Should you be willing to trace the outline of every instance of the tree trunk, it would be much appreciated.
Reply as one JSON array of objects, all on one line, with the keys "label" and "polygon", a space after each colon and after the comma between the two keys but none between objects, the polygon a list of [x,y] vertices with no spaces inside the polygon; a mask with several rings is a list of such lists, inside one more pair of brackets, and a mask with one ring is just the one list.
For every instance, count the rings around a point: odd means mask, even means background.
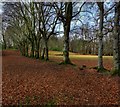
[{"label": "tree trunk", "polygon": [[98,52],[98,69],[102,69],[103,67],[103,28],[104,14],[104,2],[99,2],[96,4],[98,4],[100,12],[100,17],[99,30],[99,42],[98,47],[99,45]]},{"label": "tree trunk", "polygon": [[98,47],[99,45],[98,52],[98,66],[99,70],[101,68],[103,68],[103,37],[99,37],[99,42]]},{"label": "tree trunk", "polygon": [[20,43],[19,42],[18,47],[20,51],[20,54],[23,55],[22,47],[22,43]]},{"label": "tree trunk", "polygon": [[48,42],[49,41],[45,40],[45,60],[48,61],[49,60],[48,51]]},{"label": "tree trunk", "polygon": [[67,65],[68,64],[70,63],[69,54],[69,36],[70,24],[66,25],[64,25],[64,48],[63,53],[64,61]]},{"label": "tree trunk", "polygon": [[39,59],[39,45],[40,47],[39,43],[41,42],[37,41],[39,42],[36,41],[36,50],[35,55],[36,59]]},{"label": "tree trunk", "polygon": [[32,42],[31,45],[31,55],[29,56],[34,57],[34,42]]},{"label": "tree trunk", "polygon": [[42,49],[43,51],[42,46],[43,48],[42,44],[43,43],[39,44],[40,50],[39,48],[40,57],[42,57]]},{"label": "tree trunk", "polygon": [[28,57],[29,56],[28,49],[29,51],[28,46],[28,42],[26,40],[25,47],[25,56]]},{"label": "tree trunk", "polygon": [[3,49],[6,49],[7,47],[5,37],[4,33],[3,35]]},{"label": "tree trunk", "polygon": [[64,48],[63,52],[64,62],[66,64],[70,64],[71,62],[69,58],[69,38],[70,26],[72,18],[72,2],[67,3],[66,1],[65,8],[65,13],[66,21],[64,23]]},{"label": "tree trunk", "polygon": [[44,59],[45,52],[45,48],[43,48],[42,54],[41,58]]},{"label": "tree trunk", "polygon": [[39,48],[40,50],[40,43],[41,37],[39,37],[40,35],[36,35],[38,36],[37,38],[35,35],[35,48],[36,46],[35,51],[35,55],[36,59],[39,59],[40,55]]},{"label": "tree trunk", "polygon": [[119,1],[116,5],[115,10],[115,21],[114,34],[113,47],[113,51],[114,65],[114,69],[120,72],[120,39],[119,26],[119,15],[120,17],[119,12],[120,7],[120,3]]},{"label": "tree trunk", "polygon": [[25,43],[23,42],[24,43],[21,42],[19,47],[22,55],[25,56]]}]

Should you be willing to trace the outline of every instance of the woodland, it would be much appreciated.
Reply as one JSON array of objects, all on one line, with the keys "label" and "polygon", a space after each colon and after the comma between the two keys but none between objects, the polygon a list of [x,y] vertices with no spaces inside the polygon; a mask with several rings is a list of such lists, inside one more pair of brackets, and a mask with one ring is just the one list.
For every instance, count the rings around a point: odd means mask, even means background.
[{"label": "woodland", "polygon": [[3,105],[43,105],[47,106],[60,105],[79,105],[80,107],[84,106],[97,107],[113,107],[120,104],[120,2],[54,2],[50,2],[23,1],[19,2],[3,2],[2,11],[2,38],[0,42],[2,49],[2,56],[0,56],[2,59],[2,83],[3,81],[2,90],[2,100]]}]

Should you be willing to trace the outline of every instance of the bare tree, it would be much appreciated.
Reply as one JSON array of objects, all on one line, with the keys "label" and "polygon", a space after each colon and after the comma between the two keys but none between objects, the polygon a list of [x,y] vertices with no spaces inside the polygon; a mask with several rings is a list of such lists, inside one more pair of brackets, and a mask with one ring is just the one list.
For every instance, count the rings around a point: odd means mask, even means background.
[{"label": "bare tree", "polygon": [[59,3],[61,4],[56,4],[55,2],[55,6],[54,6],[57,12],[57,16],[62,23],[63,23],[64,33],[64,47],[63,52],[64,62],[63,63],[67,64],[71,64],[71,62],[69,56],[69,36],[71,23],[72,19],[78,15],[79,15],[80,12],[82,8],[85,3],[85,2],[79,7],[79,11],[73,12],[74,3],[70,2],[61,3],[63,2]]},{"label": "bare tree", "polygon": [[54,34],[55,28],[57,23],[58,17],[57,18],[53,7],[51,4],[52,3],[47,2],[49,3],[40,2],[42,3],[36,3],[36,8],[39,15],[39,21],[41,21],[41,27],[40,25],[39,30],[42,35],[42,36],[44,43],[45,48],[43,48],[43,56],[42,54],[43,57],[41,58],[44,58],[44,52],[45,54],[45,59],[46,61],[49,60],[48,51],[48,43],[50,36]]},{"label": "bare tree", "polygon": [[100,12],[100,16],[99,29],[99,44],[98,57],[98,69],[103,69],[104,68],[103,65],[103,29],[104,15],[104,2],[97,2],[97,4],[99,8]]}]

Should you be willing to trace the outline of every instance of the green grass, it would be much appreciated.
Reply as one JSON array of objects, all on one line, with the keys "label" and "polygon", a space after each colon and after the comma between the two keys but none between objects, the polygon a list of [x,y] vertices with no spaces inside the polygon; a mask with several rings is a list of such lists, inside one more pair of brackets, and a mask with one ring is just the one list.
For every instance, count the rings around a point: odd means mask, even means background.
[{"label": "green grass", "polygon": [[0,50],[2,50],[2,45],[0,43]]},{"label": "green grass", "polygon": [[[78,59],[84,60],[86,59],[89,60],[87,59],[92,60],[97,60],[98,58],[98,56],[96,55],[82,55],[75,53],[69,52],[70,58],[70,59],[74,59],[78,60],[76,59],[80,60]],[[49,53],[50,57],[61,58],[63,58],[63,52],[55,51],[50,51]],[[103,56],[104,59],[108,59],[109,60],[110,59],[111,61],[112,57],[113,56]]]},{"label": "green grass", "polygon": [[13,48],[9,48],[9,50],[17,50],[19,49]]}]

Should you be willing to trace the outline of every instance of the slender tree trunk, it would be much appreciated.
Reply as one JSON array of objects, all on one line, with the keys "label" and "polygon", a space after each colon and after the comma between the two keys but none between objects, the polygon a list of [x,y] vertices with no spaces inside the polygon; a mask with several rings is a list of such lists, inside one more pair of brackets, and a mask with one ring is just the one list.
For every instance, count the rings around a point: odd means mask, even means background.
[{"label": "slender tree trunk", "polygon": [[45,40],[45,59],[46,61],[49,60],[48,51],[48,42],[49,41]]},{"label": "slender tree trunk", "polygon": [[29,56],[28,51],[29,50],[28,47],[28,42],[26,40],[25,47],[25,56],[28,57]]},{"label": "slender tree trunk", "polygon": [[38,43],[36,45],[36,59],[39,59],[39,40]]},{"label": "slender tree trunk", "polygon": [[90,43],[89,48],[89,52],[87,53],[91,55],[92,53],[92,47]]},{"label": "slender tree trunk", "polygon": [[98,68],[103,68],[103,38],[101,37],[99,37],[99,42],[98,47],[99,45],[98,52]]},{"label": "slender tree trunk", "polygon": [[27,55],[26,54],[26,50],[25,52],[26,47],[25,46],[25,42],[23,42],[23,56]]},{"label": "slender tree trunk", "polygon": [[31,47],[31,55],[29,56],[34,57],[34,42],[32,40]]},{"label": "slender tree trunk", "polygon": [[26,50],[26,54],[27,58],[29,55],[28,50],[29,52],[28,45],[27,43]]},{"label": "slender tree trunk", "polygon": [[35,55],[36,59],[39,59],[39,40],[35,39],[35,44],[36,46],[35,51]]},{"label": "slender tree trunk", "polygon": [[114,64],[114,69],[119,71],[120,73],[120,36],[119,29],[120,31],[119,24],[119,16],[120,16],[119,12],[120,6],[120,2],[118,2],[117,4],[116,2],[115,13],[115,21],[114,34],[113,48],[113,52]]},{"label": "slender tree trunk", "polygon": [[31,45],[31,57],[32,57],[36,56],[34,55],[35,49],[35,35],[36,37],[35,32],[35,19],[36,21],[35,11],[34,2],[31,2],[31,6],[29,7],[33,10],[31,10],[32,15],[31,20],[32,18],[31,26],[32,24],[31,28],[32,26],[31,33],[32,38]]},{"label": "slender tree trunk", "polygon": [[82,42],[82,54],[85,54],[85,44],[83,39]]},{"label": "slender tree trunk", "polygon": [[95,52],[95,46],[94,41],[92,45],[93,47],[92,53],[94,56]]},{"label": "slender tree trunk", "polygon": [[5,37],[4,33],[3,35],[3,49],[6,49],[7,47]]},{"label": "slender tree trunk", "polygon": [[40,56],[42,59],[42,49],[43,51],[42,46],[43,48],[42,44],[43,43],[39,44],[40,46],[39,45],[40,49],[39,50]]},{"label": "slender tree trunk", "polygon": [[29,48],[28,50],[28,45],[27,43],[26,50],[26,55],[28,58],[29,54],[28,52]]}]

